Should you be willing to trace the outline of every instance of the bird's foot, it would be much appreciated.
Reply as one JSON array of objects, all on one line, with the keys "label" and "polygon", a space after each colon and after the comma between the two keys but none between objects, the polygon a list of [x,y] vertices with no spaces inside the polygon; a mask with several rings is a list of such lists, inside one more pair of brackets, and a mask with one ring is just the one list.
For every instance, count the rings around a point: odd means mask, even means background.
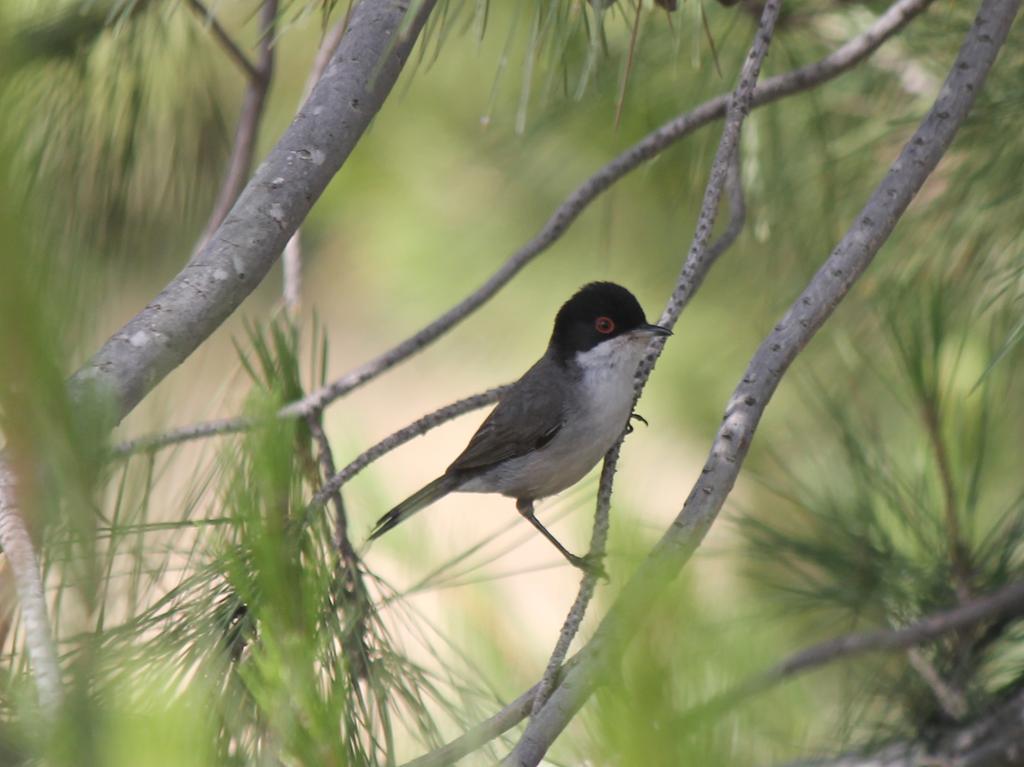
[{"label": "bird's foot", "polygon": [[642,422],[645,426],[649,426],[648,421],[641,415],[635,412],[632,412],[627,422],[626,434],[630,434],[633,432],[634,428],[632,424],[633,419]]},{"label": "bird's foot", "polygon": [[582,557],[570,555],[569,562],[589,575],[596,577],[606,582],[611,581],[603,565],[603,557],[595,554],[589,554]]}]

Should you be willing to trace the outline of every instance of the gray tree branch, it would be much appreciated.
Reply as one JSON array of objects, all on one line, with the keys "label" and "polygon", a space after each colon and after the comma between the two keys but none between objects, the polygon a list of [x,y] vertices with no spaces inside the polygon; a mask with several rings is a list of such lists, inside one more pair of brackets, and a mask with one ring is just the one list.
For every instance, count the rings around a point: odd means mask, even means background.
[{"label": "gray tree branch", "polygon": [[60,670],[52,635],[39,563],[34,547],[17,505],[18,497],[15,474],[7,460],[0,455],[0,546],[9,562],[14,579],[25,632],[25,641],[41,708],[48,714],[54,713],[63,698]]},{"label": "gray tree branch", "polygon": [[1001,705],[976,721],[967,725],[950,729],[940,736],[888,743],[869,750],[836,756],[787,763],[784,767],[1018,767],[1024,764],[1024,691],[1018,690]]},{"label": "gray tree branch", "polygon": [[299,113],[245,187],[228,216],[190,262],[147,307],[110,338],[69,383],[74,395],[93,387],[114,397],[118,420],[128,413],[149,391],[203,342],[262,280],[329,181],[340,168],[387,97],[434,3],[429,0],[419,4],[415,20],[402,26],[409,4],[407,0],[364,0],[354,8],[345,34],[325,73]]},{"label": "gray tree branch", "polygon": [[[302,261],[301,228],[296,230],[286,244],[282,255],[283,277],[283,302],[288,316],[293,320],[297,319],[301,304]],[[302,101],[306,100],[316,83],[322,75],[341,40],[348,23],[348,14],[339,21],[325,35],[317,52],[303,91]]]},{"label": "gray tree branch", "polygon": [[710,716],[717,716],[750,697],[788,679],[837,661],[873,652],[888,652],[916,647],[954,632],[993,619],[1024,614],[1024,582],[1015,582],[987,595],[975,597],[955,608],[930,615],[905,627],[847,634],[803,649],[767,670],[683,714],[683,719],[690,722]]},{"label": "gray tree branch", "polygon": [[355,458],[339,472],[333,475],[310,501],[310,508],[322,506],[330,496],[367,466],[401,445],[467,412],[495,403],[510,386],[506,384],[457,401],[430,413],[385,438]]},{"label": "gray tree branch", "polygon": [[[273,76],[274,61],[275,29],[278,10],[278,0],[264,0],[260,16],[259,51],[255,69],[250,75],[244,94],[226,174],[207,224],[196,248],[200,251],[222,222],[236,201],[249,176],[267,95]],[[213,32],[221,31],[217,39],[230,41],[214,20]],[[199,0],[189,0],[195,5]]]},{"label": "gray tree branch", "polygon": [[579,653],[579,662],[566,676],[528,727],[529,749],[517,748],[516,757],[519,764],[535,764],[593,691],[599,676],[628,642],[659,595],[696,550],[733,487],[763,411],[786,370],[874,258],[922,184],[941,159],[974,102],[1017,13],[1020,0],[985,0],[935,103],[835,250],[756,352],[729,403],[704,468],[679,515],[619,595],[587,646]]},{"label": "gray tree branch", "polygon": [[250,81],[254,82],[262,78],[259,68],[253,64],[215,17],[200,0],[188,0],[188,4],[210,30],[227,54],[244,73]]},{"label": "gray tree branch", "polygon": [[[580,185],[556,210],[538,234],[515,253],[473,294],[417,333],[378,357],[282,409],[281,417],[301,417],[326,405],[393,366],[425,346],[484,303],[534,258],[555,243],[585,208],[620,178],[694,131],[724,116],[728,95],[721,95],[668,122],[622,153]],[[857,65],[929,6],[932,0],[898,0],[867,29],[818,62],[768,79],[754,90],[752,102],[755,107],[813,88],[830,80]],[[246,417],[234,417],[187,426],[125,442],[115,448],[115,453],[122,455],[144,449],[154,450],[189,440],[241,432],[253,425]]]}]

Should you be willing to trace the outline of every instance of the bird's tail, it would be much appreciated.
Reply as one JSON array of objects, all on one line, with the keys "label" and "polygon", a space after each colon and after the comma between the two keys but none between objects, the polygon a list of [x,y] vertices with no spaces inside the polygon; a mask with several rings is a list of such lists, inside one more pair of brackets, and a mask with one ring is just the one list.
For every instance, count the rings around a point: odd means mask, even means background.
[{"label": "bird's tail", "polygon": [[390,530],[419,511],[455,489],[457,481],[453,476],[444,475],[430,483],[399,504],[378,520],[368,539],[372,541]]}]

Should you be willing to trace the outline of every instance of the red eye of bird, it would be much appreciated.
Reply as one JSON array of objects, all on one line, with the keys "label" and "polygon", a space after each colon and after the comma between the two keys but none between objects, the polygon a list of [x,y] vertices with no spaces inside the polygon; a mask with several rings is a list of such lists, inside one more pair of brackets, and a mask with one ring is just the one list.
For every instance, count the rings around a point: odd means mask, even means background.
[{"label": "red eye of bird", "polygon": [[600,316],[595,321],[595,327],[597,331],[603,334],[609,334],[615,330],[615,322],[610,318],[606,316]]}]

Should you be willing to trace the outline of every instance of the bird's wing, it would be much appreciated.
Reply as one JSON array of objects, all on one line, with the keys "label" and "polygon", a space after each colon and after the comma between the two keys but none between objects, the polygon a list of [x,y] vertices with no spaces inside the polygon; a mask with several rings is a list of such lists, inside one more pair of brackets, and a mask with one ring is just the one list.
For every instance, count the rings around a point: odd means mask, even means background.
[{"label": "bird's wing", "polygon": [[486,468],[500,462],[523,455],[546,445],[562,427],[564,416],[564,392],[561,387],[544,385],[541,380],[547,377],[536,374],[544,359],[533,367],[505,395],[476,432],[467,447],[450,466],[447,473]]}]

